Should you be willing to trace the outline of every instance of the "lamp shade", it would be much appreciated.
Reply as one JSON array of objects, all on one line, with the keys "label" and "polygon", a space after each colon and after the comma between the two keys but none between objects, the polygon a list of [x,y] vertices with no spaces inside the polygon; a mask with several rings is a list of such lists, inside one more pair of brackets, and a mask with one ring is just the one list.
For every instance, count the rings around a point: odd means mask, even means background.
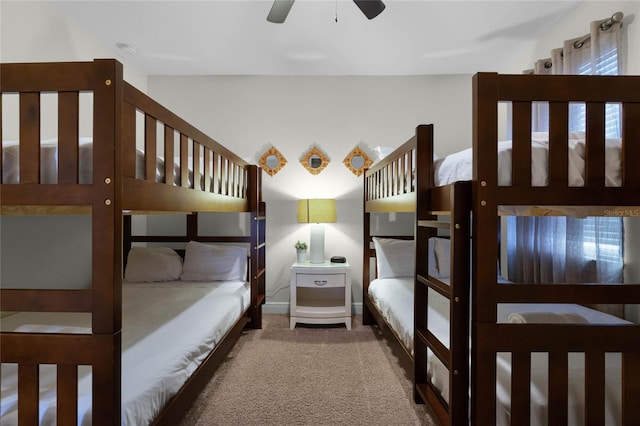
[{"label": "lamp shade", "polygon": [[298,201],[297,218],[299,223],[331,223],[336,222],[336,204],[335,199],[303,199]]}]

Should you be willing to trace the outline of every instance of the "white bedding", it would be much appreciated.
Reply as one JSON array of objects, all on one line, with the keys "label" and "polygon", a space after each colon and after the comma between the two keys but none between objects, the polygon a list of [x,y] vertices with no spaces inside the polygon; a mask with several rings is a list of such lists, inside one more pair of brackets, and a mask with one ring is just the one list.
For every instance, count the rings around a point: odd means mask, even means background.
[{"label": "white bedding", "polygon": [[[250,305],[250,289],[247,282],[219,282],[211,283],[178,281],[165,283],[123,283],[122,373],[122,425],[148,424],[188,378],[211,350]],[[44,332],[52,323],[51,332],[87,332],[91,326],[89,314],[50,313],[19,313],[2,319],[0,327],[3,331],[15,330]],[[15,400],[16,369],[14,365],[2,365],[2,396],[0,408],[2,426],[17,424],[17,414]],[[55,370],[49,366],[42,366],[40,375],[42,382],[40,416],[42,425],[55,424],[55,409],[47,405],[55,403]],[[91,425],[91,376],[84,366],[79,373],[79,412],[78,424]]]}]

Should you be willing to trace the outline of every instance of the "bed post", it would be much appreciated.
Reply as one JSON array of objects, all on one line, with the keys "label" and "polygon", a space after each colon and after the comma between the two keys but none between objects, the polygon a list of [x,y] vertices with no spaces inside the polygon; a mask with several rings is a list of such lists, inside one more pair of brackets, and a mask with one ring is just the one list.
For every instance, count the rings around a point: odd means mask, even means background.
[{"label": "bed post", "polygon": [[[473,228],[472,252],[476,254],[472,260],[472,311],[471,394],[475,395],[471,409],[471,424],[495,424],[496,420],[496,357],[494,335],[497,318],[496,307],[497,264],[493,258],[498,249],[497,236],[497,201],[491,189],[497,187],[498,95],[498,75],[494,73],[478,73],[473,78],[473,171],[472,184]],[[488,254],[485,259],[482,254]]]},{"label": "bed post", "polygon": [[366,169],[363,175],[364,182],[363,211],[363,273],[362,286],[363,290],[362,301],[363,308],[362,321],[364,325],[372,325],[376,323],[370,311],[365,302],[367,297],[369,284],[371,280],[370,274],[371,244],[371,234],[370,221],[371,215],[366,206],[368,198],[367,196],[368,190],[368,178],[367,179]]},{"label": "bed post", "polygon": [[250,277],[251,293],[250,322],[249,326],[256,329],[262,329],[262,306],[265,302],[265,276],[266,244],[265,240],[266,222],[266,206],[262,199],[261,185],[262,169],[255,165],[248,165],[249,178],[248,193],[251,227],[250,244],[250,266],[251,272]]},{"label": "bed post", "polygon": [[121,337],[122,315],[122,184],[122,123],[121,110],[124,86],[122,65],[114,60],[95,60],[94,65],[94,83],[93,176],[92,191],[93,195],[92,216],[92,331],[95,342],[93,346],[94,362],[92,371],[93,403],[92,415],[94,424],[121,424]]}]

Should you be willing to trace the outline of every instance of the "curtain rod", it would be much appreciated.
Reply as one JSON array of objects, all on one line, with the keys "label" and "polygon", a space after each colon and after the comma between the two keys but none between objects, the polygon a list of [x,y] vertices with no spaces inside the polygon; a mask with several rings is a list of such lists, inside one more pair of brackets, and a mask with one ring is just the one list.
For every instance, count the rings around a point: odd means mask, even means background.
[{"label": "curtain rod", "polygon": [[[606,31],[610,29],[614,24],[622,22],[624,16],[623,12],[618,12],[620,11],[614,13],[611,17],[604,20],[600,23],[599,27],[601,31]],[[588,33],[587,35],[578,40],[573,43],[573,48],[580,49],[591,37]]]}]

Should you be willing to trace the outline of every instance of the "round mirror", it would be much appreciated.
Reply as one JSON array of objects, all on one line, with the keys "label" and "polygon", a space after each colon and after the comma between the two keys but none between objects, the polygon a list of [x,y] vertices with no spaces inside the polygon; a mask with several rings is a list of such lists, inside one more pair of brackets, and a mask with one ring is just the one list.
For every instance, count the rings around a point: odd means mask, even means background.
[{"label": "round mirror", "polygon": [[362,155],[354,155],[351,159],[351,166],[356,169],[360,169],[364,167],[365,161]]},{"label": "round mirror", "polygon": [[322,164],[322,160],[320,156],[316,155],[312,155],[309,159],[309,166],[314,169],[315,169],[319,168]]},{"label": "round mirror", "polygon": [[272,169],[277,167],[279,163],[279,160],[277,156],[275,155],[268,155],[266,158],[265,162],[267,166],[267,167],[272,168]]},{"label": "round mirror", "polygon": [[271,176],[275,175],[281,169],[282,169],[287,162],[285,158],[281,154],[278,150],[272,147],[264,153],[260,159],[259,163],[262,169]]},{"label": "round mirror", "polygon": [[363,150],[356,146],[345,158],[343,161],[344,165],[353,173],[357,176],[360,176],[364,171],[366,169],[370,167],[372,163],[372,161],[369,157]]},{"label": "round mirror", "polygon": [[310,173],[315,175],[320,173],[329,163],[329,159],[317,147],[313,147],[300,159],[301,163]]}]

